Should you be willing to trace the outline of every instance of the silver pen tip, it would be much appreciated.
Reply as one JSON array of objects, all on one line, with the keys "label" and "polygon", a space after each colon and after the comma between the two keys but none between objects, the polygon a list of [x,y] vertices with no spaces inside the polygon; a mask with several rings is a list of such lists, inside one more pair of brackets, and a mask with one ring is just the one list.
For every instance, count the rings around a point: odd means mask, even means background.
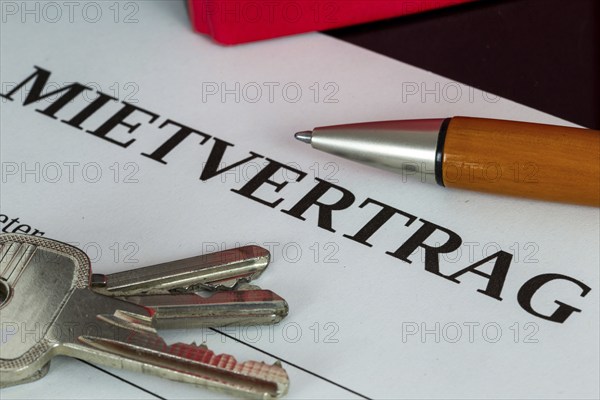
[{"label": "silver pen tip", "polygon": [[312,131],[300,131],[302,132],[298,132],[294,135],[296,139],[300,141],[305,143],[310,144],[312,140]]}]

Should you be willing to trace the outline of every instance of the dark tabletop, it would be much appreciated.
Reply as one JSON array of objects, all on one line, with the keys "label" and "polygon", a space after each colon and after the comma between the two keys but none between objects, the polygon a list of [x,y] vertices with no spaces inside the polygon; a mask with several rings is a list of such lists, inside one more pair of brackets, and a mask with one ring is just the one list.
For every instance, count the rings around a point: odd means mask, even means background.
[{"label": "dark tabletop", "polygon": [[476,2],[439,10],[325,32],[328,34],[407,63],[432,71],[446,77],[507,98],[589,128],[600,129],[600,0],[517,0],[489,1],[481,0]]}]

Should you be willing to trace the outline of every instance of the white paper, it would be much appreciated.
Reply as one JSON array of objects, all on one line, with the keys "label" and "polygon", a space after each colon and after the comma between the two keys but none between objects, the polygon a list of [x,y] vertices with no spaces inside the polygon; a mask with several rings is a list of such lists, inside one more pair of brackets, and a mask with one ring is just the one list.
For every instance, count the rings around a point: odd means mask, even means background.
[{"label": "white paper", "polygon": [[[597,398],[599,394],[599,209],[532,201],[444,189],[353,163],[315,150],[292,139],[295,131],[345,122],[441,117],[463,115],[569,125],[563,120],[317,33],[234,47],[222,47],[191,31],[182,2],[145,1],[124,3],[96,2],[103,15],[94,19],[89,3],[81,3],[70,18],[65,5],[56,2],[64,14],[55,21],[44,3],[28,2],[33,14],[26,14],[20,2],[2,2],[0,93],[5,93],[34,72],[34,65],[49,71],[56,88],[76,81],[160,115],[152,125],[142,113],[133,114],[129,120],[142,125],[130,135],[122,125],[108,135],[116,141],[137,140],[126,149],[63,123],[86,104],[79,99],[63,108],[54,120],[34,110],[48,107],[46,101],[23,106],[27,91],[14,95],[14,101],[0,99],[1,213],[44,233],[46,237],[73,243],[89,252],[95,272],[108,273],[251,243],[270,248],[273,262],[257,283],[283,296],[290,305],[290,315],[276,327],[222,328],[224,332],[284,360],[291,382],[288,398],[565,398]],[[400,215],[389,221],[369,239],[372,248],[348,240],[380,210],[373,206],[358,207],[369,197],[458,233],[463,241],[460,253],[449,254],[440,264],[447,275],[501,249],[514,255],[500,301],[480,293],[488,280],[469,272],[459,278],[460,285],[425,271],[421,253],[413,255],[411,265],[389,255],[424,224],[419,219],[408,227]],[[105,369],[151,392],[145,392],[76,360],[58,359],[53,362],[48,376],[34,383],[2,389],[2,398],[155,398],[153,394],[171,399],[225,397],[202,389],[125,371]],[[168,118],[235,145],[225,155],[225,164],[246,158],[250,151],[309,173],[301,182],[287,184],[278,194],[271,185],[263,185],[254,195],[269,201],[285,199],[273,209],[231,191],[240,188],[265,165],[264,158],[203,182],[198,179],[213,145],[213,138],[199,146],[200,136],[189,137],[165,157],[166,166],[140,154],[153,152],[176,131],[158,127]],[[307,210],[304,222],[280,211],[289,209],[315,185],[314,175],[350,190],[357,197],[351,208],[333,213],[333,232],[317,227],[317,208]],[[542,313],[552,314],[558,300],[580,309],[560,325],[529,314],[517,303],[517,292],[528,279],[547,273],[565,274],[592,288],[584,298],[579,287],[564,281],[549,282],[534,299],[533,306]],[[161,332],[168,341],[205,341],[214,351],[231,353],[239,360],[274,360],[267,355],[209,330]],[[81,125],[91,131],[123,105],[115,102]],[[335,201],[339,194],[331,192],[322,201]],[[291,172],[274,179],[296,179]],[[232,90],[222,100],[221,89]],[[88,103],[97,96],[90,90]]]}]

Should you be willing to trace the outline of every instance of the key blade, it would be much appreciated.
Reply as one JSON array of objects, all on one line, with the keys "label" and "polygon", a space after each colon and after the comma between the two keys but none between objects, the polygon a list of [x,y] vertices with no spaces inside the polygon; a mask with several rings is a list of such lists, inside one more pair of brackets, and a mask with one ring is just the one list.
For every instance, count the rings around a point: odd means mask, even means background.
[{"label": "key blade", "polygon": [[257,246],[245,246],[237,248],[150,266],[107,275],[94,274],[92,278],[92,289],[98,293],[110,296],[128,296],[140,294],[162,294],[175,290],[192,291],[201,288],[212,290],[233,288],[238,282],[247,282],[259,277],[269,264],[270,254],[267,249]]},{"label": "key blade", "polygon": [[181,328],[214,327],[234,325],[260,325],[277,323],[287,316],[289,309],[287,302],[271,290],[241,290],[216,292],[207,298],[194,294],[182,294],[135,296],[124,297],[123,300],[153,309],[153,326],[157,328]]},{"label": "key blade", "polygon": [[158,335],[135,332],[127,337],[127,341],[122,341],[90,336],[83,336],[79,338],[80,342],[98,351],[98,355],[112,354],[118,356],[122,363],[120,367],[139,371],[168,379],[200,385],[207,388],[223,392],[229,395],[260,399],[278,398],[286,394],[289,386],[289,377],[279,362],[269,365],[263,362],[249,361],[238,363],[234,357],[226,354],[216,355],[204,345],[199,346],[180,343],[176,343],[169,346]]}]

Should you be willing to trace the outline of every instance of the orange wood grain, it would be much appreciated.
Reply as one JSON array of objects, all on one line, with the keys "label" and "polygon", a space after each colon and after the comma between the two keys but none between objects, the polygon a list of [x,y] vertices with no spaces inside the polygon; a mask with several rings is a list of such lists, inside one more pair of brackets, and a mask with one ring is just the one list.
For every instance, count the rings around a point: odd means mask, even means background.
[{"label": "orange wood grain", "polygon": [[473,190],[553,201],[600,206],[600,131],[511,121],[461,117],[453,117],[448,127],[444,147],[442,170],[444,183],[447,187]]}]

